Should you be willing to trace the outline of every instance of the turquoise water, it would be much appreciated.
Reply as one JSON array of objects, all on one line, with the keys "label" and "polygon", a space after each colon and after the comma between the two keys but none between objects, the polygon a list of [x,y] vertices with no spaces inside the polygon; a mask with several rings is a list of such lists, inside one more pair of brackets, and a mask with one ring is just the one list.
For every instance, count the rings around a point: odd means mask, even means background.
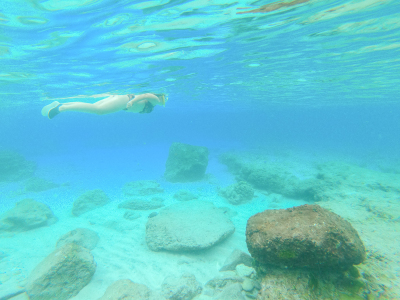
[{"label": "turquoise water", "polygon": [[[246,252],[245,231],[246,221],[252,215],[266,209],[284,208],[310,203],[304,199],[295,199],[266,191],[255,190],[257,197],[250,203],[234,207],[218,194],[218,190],[235,182],[235,177],[217,158],[223,153],[232,151],[245,160],[278,162],[299,178],[313,176],[316,164],[332,160],[361,168],[350,172],[357,177],[373,171],[368,180],[393,187],[391,194],[373,195],[375,210],[393,214],[391,218],[379,218],[376,214],[366,215],[365,208],[359,209],[357,200],[322,204],[348,220],[356,227],[368,251],[382,253],[388,264],[374,268],[388,276],[386,294],[389,300],[400,296],[396,261],[398,230],[399,195],[397,182],[400,171],[400,103],[399,99],[400,83],[400,2],[392,0],[324,1],[320,0],[270,1],[175,0],[143,1],[81,0],[4,0],[0,9],[0,150],[12,150],[38,165],[33,176],[56,183],[59,187],[39,192],[26,191],[26,179],[0,182],[0,213],[6,212],[22,199],[29,198],[47,204],[59,220],[56,224],[22,233],[0,234],[0,250],[8,255],[0,260],[0,297],[24,288],[25,281],[35,266],[54,250],[54,245],[61,235],[78,227],[93,228],[100,236],[101,249],[92,250],[97,267],[94,279],[73,299],[98,299],[113,281],[127,278],[157,290],[167,274],[179,275],[189,269],[203,285],[215,276],[224,259],[236,248]],[[144,230],[149,212],[144,212],[134,225],[123,222],[116,206],[124,199],[122,188],[125,183],[138,180],[157,180],[163,188],[166,206],[176,203],[172,195],[183,188],[220,207],[228,206],[238,214],[232,218],[236,230],[233,236],[206,253],[187,255],[189,267],[182,267],[181,257],[167,253],[154,253],[147,249],[144,240]],[[40,114],[42,107],[56,100],[60,102],[80,101],[93,103],[110,95],[140,94],[145,92],[166,93],[170,97],[165,107],[157,106],[151,114],[116,113],[102,116],[75,112],[65,112],[50,120]],[[206,179],[192,183],[169,183],[163,176],[170,145],[175,142],[207,147],[210,152]],[[110,205],[92,216],[75,218],[69,214],[73,203],[84,191],[102,188],[112,200]],[[368,194],[369,190],[358,185],[352,191],[350,186],[344,193]],[[135,266],[131,249],[138,253],[136,267],[122,267],[125,260]],[[123,229],[111,230],[111,222],[120,223]],[[388,231],[386,241],[375,231]],[[133,234],[139,244],[131,245],[129,234]]]}]

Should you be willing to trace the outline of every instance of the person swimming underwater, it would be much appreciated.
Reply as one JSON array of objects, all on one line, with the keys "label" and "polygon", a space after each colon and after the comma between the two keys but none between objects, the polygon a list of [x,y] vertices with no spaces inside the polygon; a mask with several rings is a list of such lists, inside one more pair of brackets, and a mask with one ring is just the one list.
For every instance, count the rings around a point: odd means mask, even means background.
[{"label": "person swimming underwater", "polygon": [[146,93],[144,94],[136,95],[132,94],[124,95],[113,95],[94,103],[76,102],[61,103],[57,101],[52,102],[44,107],[41,112],[43,116],[47,116],[50,120],[60,113],[66,111],[72,111],[96,114],[101,115],[108,114],[124,110],[129,112],[140,113],[151,113],[156,105],[160,105],[165,106],[165,104],[168,99],[167,95],[161,94]]}]

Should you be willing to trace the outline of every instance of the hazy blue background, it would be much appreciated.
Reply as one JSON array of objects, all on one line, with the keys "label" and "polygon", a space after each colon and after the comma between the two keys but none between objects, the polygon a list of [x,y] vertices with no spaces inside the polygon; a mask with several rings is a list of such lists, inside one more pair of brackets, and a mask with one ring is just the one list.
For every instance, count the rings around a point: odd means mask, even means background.
[{"label": "hazy blue background", "polygon": [[[399,91],[400,71],[400,4],[396,1],[363,0],[359,1],[293,1],[282,7],[272,1],[108,1],[4,0],[0,12],[0,148],[17,150],[29,157],[67,154],[77,159],[97,150],[110,149],[121,160],[132,161],[132,157],[163,168],[169,146],[173,141],[207,146],[214,150],[260,148],[270,151],[291,151],[346,156],[373,166],[377,160],[390,165],[400,152]],[[70,101],[79,96],[90,103],[99,100],[90,96],[106,93],[115,94],[139,93],[149,91],[169,93],[169,100],[165,108],[157,107],[152,114],[141,115],[122,112],[105,116],[66,112],[49,121],[40,115],[41,108],[52,101]],[[99,158],[105,163],[108,159],[101,154]],[[128,158],[123,149],[133,154]]]}]

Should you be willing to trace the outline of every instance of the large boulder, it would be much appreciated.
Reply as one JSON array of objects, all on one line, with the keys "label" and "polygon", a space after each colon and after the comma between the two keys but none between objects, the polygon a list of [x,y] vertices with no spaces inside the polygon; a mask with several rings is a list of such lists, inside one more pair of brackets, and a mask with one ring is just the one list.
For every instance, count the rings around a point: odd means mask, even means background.
[{"label": "large boulder", "polygon": [[51,225],[57,222],[58,219],[55,217],[51,210],[46,204],[38,202],[32,199],[25,199],[16,203],[15,207],[4,214],[0,219],[0,231],[5,231],[20,232],[30,230],[38,227],[47,226]]},{"label": "large boulder", "polygon": [[146,226],[146,241],[149,248],[154,251],[165,250],[174,251],[197,250],[208,248],[221,241],[233,233],[235,229],[233,224],[223,210],[216,207],[211,203],[200,201],[187,201],[175,204],[161,210],[159,214],[153,217],[148,219]]},{"label": "large boulder", "polygon": [[95,190],[91,190],[86,192],[80,196],[74,201],[72,210],[72,214],[75,216],[79,216],[89,211],[93,210],[102,206],[106,205],[110,200],[106,193],[102,190],[101,189],[97,189]]},{"label": "large boulder", "polygon": [[247,222],[246,235],[247,246],[251,255],[260,263],[292,268],[316,268],[347,269],[353,265],[362,263],[366,256],[365,248],[358,234],[348,221],[333,213],[317,205],[305,205],[297,207],[277,210],[267,210],[251,217]]},{"label": "large boulder", "polygon": [[27,279],[26,290],[31,300],[64,300],[72,298],[79,293],[79,291],[89,283],[96,269],[96,264],[92,255],[89,250],[76,244],[70,243],[56,250],[46,257],[42,262],[38,264]]},{"label": "large boulder", "polygon": [[208,156],[209,152],[206,147],[196,146],[187,144],[179,143],[173,143],[170,148],[168,158],[166,164],[166,169],[164,175],[166,179],[171,182],[188,182],[197,181],[203,179],[208,163]]}]

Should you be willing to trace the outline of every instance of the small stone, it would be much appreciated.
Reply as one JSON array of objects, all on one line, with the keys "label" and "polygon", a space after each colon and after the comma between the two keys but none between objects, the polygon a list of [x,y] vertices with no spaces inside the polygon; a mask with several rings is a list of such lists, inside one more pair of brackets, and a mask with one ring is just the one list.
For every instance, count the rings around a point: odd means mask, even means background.
[{"label": "small stone", "polygon": [[251,292],[254,288],[254,285],[252,280],[247,278],[243,281],[242,286],[243,290],[247,292]]},{"label": "small stone", "polygon": [[140,213],[133,211],[126,211],[123,216],[126,219],[131,221],[137,219],[141,217]]},{"label": "small stone", "polygon": [[152,212],[152,213],[148,215],[148,218],[150,218],[154,217],[158,215],[158,212]]},{"label": "small stone", "polygon": [[[236,270],[236,266],[240,264],[243,264],[247,266],[252,266],[253,260],[250,255],[239,250],[240,249],[235,249],[231,254],[225,261],[222,268],[221,267],[220,271],[235,270]],[[229,211],[224,211],[225,214],[229,213]]]},{"label": "small stone", "polygon": [[244,277],[250,277],[256,271],[251,267],[249,267],[243,264],[240,264],[236,266],[236,272],[237,272],[239,276]]}]

